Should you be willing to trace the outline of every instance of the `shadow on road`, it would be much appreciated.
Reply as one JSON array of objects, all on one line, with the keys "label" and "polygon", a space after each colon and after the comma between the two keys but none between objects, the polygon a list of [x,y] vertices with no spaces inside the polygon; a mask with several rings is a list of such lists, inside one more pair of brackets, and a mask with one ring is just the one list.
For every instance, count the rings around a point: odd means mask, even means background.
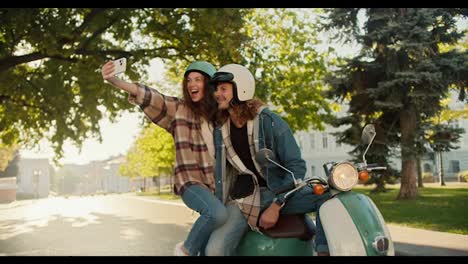
[{"label": "shadow on road", "polygon": [[394,242],[395,249],[396,255],[401,256],[468,256],[468,251],[459,250],[448,248],[430,246],[410,244],[408,243]]},{"label": "shadow on road", "polygon": [[0,225],[0,255],[45,256],[115,256],[119,255],[134,256],[171,256],[174,245],[185,238],[190,228],[190,223],[180,225],[169,223],[152,223],[148,221],[124,216],[97,213],[93,212],[90,218],[76,217],[67,217],[57,214],[51,215],[47,220],[39,219],[35,221],[13,220],[1,220]]}]

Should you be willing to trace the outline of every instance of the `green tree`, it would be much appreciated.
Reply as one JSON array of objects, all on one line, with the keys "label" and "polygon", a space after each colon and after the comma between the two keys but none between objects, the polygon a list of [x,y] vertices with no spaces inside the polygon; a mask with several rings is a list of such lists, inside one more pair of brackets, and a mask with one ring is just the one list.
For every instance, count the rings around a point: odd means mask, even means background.
[{"label": "green tree", "polygon": [[3,144],[1,140],[0,141],[0,173],[4,172],[7,168],[13,159],[18,155],[18,151],[19,147],[16,144],[10,145]]},{"label": "green tree", "polygon": [[[328,58],[329,52],[318,53],[317,47],[321,42],[318,36],[317,21],[318,17],[314,16],[319,10],[281,9],[255,9],[241,10],[242,17],[236,17],[232,15],[222,19],[222,28],[212,34],[227,36],[223,40],[209,43],[210,45],[206,47],[206,53],[217,59],[213,61],[218,67],[230,63],[238,63],[247,66],[254,75],[256,82],[256,89],[255,96],[261,99],[284,118],[293,130],[301,130],[313,128],[323,129],[323,120],[330,117],[330,103],[323,97],[323,92],[327,87],[322,80],[327,72],[330,65],[334,65],[334,60]],[[174,82],[179,80],[185,68],[191,60],[173,60],[167,63],[170,81]]]},{"label": "green tree", "polygon": [[[166,9],[48,8],[16,9],[1,8],[0,14],[0,137],[6,145],[18,140],[21,145],[33,145],[43,138],[48,138],[53,144],[57,160],[63,155],[62,148],[63,142],[67,139],[81,146],[83,140],[90,136],[97,136],[101,141],[98,121],[107,113],[111,120],[115,120],[121,110],[134,109],[126,100],[126,95],[105,85],[99,70],[106,60],[122,57],[127,57],[130,66],[125,75],[132,80],[145,79],[144,66],[148,65],[150,59],[161,58],[168,60],[182,60],[203,59],[217,61],[235,58],[238,53],[239,42],[243,39],[239,29],[242,25],[243,11],[238,9]],[[213,45],[233,45],[217,53],[211,53]],[[221,22],[230,19],[229,30]],[[236,37],[232,37],[232,32],[237,32]]]},{"label": "green tree", "polygon": [[0,9],[0,113],[0,138],[7,143],[17,140],[22,146],[32,146],[44,137],[52,142],[56,155],[55,162],[63,155],[62,146],[66,139],[80,147],[85,138],[99,135],[99,120],[106,114],[113,122],[122,110],[140,111],[127,103],[126,94],[103,83],[99,70],[105,61],[119,57],[127,57],[129,65],[125,78],[144,82],[147,76],[144,70],[150,59],[161,58],[166,66],[168,78],[175,81],[178,88],[183,71],[192,60],[207,60],[219,66],[229,63],[239,63],[247,65],[255,74],[257,81],[257,95],[283,116],[295,131],[311,127],[322,128],[322,119],[329,116],[329,105],[320,93],[325,89],[322,79],[330,62],[326,60],[327,54],[319,54],[314,47],[318,43],[316,21],[307,17],[316,10],[278,9],[229,9],[165,8],[161,9],[71,8],[7,9]]},{"label": "green tree", "polygon": [[445,186],[443,171],[442,153],[450,151],[454,149],[457,149],[461,146],[457,146],[460,140],[462,134],[465,132],[463,128],[459,128],[454,126],[450,124],[436,124],[431,132],[428,136],[429,141],[433,150],[436,152],[438,159],[438,175],[440,179],[441,186]]},{"label": "green tree", "polygon": [[[402,166],[401,171],[401,186],[398,199],[412,199],[417,197],[416,174],[417,141],[422,121],[441,112],[441,99],[445,98],[451,86],[458,87],[462,100],[466,89],[467,71],[467,52],[455,50],[443,53],[439,48],[440,44],[453,44],[460,40],[464,33],[458,31],[455,25],[455,18],[466,14],[466,10],[458,8],[445,9],[439,8],[430,9],[396,8],[392,9],[372,8],[365,9],[363,29],[359,27],[358,16],[360,9],[356,8],[327,10],[328,20],[325,24],[326,29],[334,28],[340,30],[362,45],[361,54],[348,60],[328,79],[334,89],[330,96],[334,98],[349,99],[349,110],[350,116],[340,120],[341,124],[351,124],[355,130],[368,122],[373,122],[384,133],[381,142],[388,145],[388,152],[380,154],[388,158],[391,154],[390,149],[398,146],[401,151]],[[349,128],[344,134],[349,133]]]},{"label": "green tree", "polygon": [[429,119],[430,128],[425,130],[426,132],[424,136],[436,154],[438,162],[438,175],[440,180],[441,186],[445,186],[442,157],[444,152],[447,152],[459,148],[458,144],[462,135],[466,131],[462,128],[455,126],[454,121],[461,119],[468,119],[468,111],[465,103],[463,109],[450,109],[448,106],[450,102],[450,98],[442,101],[443,110],[437,115]]},{"label": "green tree", "polygon": [[[5,170],[0,170],[0,178],[3,177],[15,177],[18,175],[18,171],[19,169],[18,164],[20,157],[18,149],[11,151],[3,149],[0,148],[0,152],[3,157],[7,156],[11,156],[13,158],[10,160],[6,159],[1,161],[3,163],[7,163],[7,166],[3,169]],[[3,153],[1,152],[7,152],[8,154]],[[3,162],[6,161],[8,162]]]},{"label": "green tree", "polygon": [[142,132],[128,152],[126,156],[126,160],[119,168],[119,174],[130,177],[159,177],[162,175],[168,175],[172,174],[175,161],[175,151],[173,138],[166,130],[156,125],[148,125]]},{"label": "green tree", "polygon": [[306,130],[312,128],[323,129],[323,120],[329,118],[331,110],[330,103],[325,100],[322,92],[327,88],[322,80],[328,71],[328,67],[334,64],[333,60],[328,59],[329,52],[319,53],[317,47],[321,42],[318,36],[319,29],[317,28],[318,22],[317,10],[277,9],[257,9],[249,14],[245,29],[253,41],[245,43],[242,52],[246,63],[256,77],[256,96],[265,101],[286,120],[293,130]]}]

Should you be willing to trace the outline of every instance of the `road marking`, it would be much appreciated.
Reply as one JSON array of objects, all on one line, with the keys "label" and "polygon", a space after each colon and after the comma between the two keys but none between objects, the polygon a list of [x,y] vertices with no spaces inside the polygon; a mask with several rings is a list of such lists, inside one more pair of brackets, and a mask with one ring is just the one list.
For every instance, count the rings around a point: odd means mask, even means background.
[{"label": "road marking", "polygon": [[140,197],[136,197],[128,196],[130,198],[136,199],[148,202],[156,203],[161,204],[175,205],[176,206],[187,207],[184,203],[178,202],[173,202],[160,200],[150,199]]}]

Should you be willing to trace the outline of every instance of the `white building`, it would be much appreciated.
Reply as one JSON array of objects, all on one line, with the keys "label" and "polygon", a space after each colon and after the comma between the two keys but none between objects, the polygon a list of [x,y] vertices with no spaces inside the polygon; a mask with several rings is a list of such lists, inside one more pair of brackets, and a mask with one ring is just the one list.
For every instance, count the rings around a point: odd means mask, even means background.
[{"label": "white building", "polygon": [[119,193],[128,192],[132,190],[131,178],[119,175],[118,169],[121,163],[125,162],[125,156],[119,156],[119,157],[107,160],[103,168],[103,174],[102,183],[103,189],[107,192],[114,192]]},{"label": "white building", "polygon": [[[347,153],[354,148],[349,145],[337,143],[336,139],[331,133],[345,130],[344,126],[338,128],[327,126],[324,131],[318,131],[314,130],[306,131],[299,131],[294,134],[302,153],[302,158],[306,161],[307,167],[307,176],[314,175],[324,177],[324,173],[323,164],[330,161],[336,162],[350,160],[354,158]],[[442,153],[442,159],[444,175],[444,180],[449,181],[458,181],[457,173],[468,169],[468,119],[461,119],[454,122],[456,126],[464,128],[465,132],[462,136],[459,144],[460,148],[449,152]],[[438,174],[438,162],[436,153],[431,153],[421,161],[421,172],[432,172],[434,176],[434,181],[439,181]],[[458,102],[455,94],[452,94],[450,108],[460,110],[466,106],[463,102]],[[392,166],[397,170],[401,170],[401,159],[397,157],[391,159]],[[344,106],[339,115],[343,115],[348,108]]]},{"label": "white building", "polygon": [[37,198],[41,198],[48,197],[50,188],[50,165],[48,159],[32,159],[20,158],[18,164],[17,187],[17,195],[23,194]]}]

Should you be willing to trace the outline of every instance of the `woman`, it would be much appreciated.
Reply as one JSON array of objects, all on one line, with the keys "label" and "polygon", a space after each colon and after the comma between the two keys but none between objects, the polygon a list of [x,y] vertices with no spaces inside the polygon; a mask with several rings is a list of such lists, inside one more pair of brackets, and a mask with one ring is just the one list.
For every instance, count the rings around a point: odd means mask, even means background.
[{"label": "woman", "polygon": [[[229,163],[238,173],[233,184],[228,183],[231,199],[238,202],[238,209],[228,202],[228,221],[220,228],[214,231],[206,247],[207,255],[231,255],[249,227],[253,230],[269,229],[275,226],[278,221],[280,214],[303,214],[311,212],[317,212],[322,203],[328,199],[328,193],[323,195],[315,195],[310,187],[305,187],[298,193],[286,199],[284,190],[291,190],[292,179],[280,166],[260,166],[255,158],[260,149],[270,149],[275,155],[277,162],[290,171],[299,179],[304,179],[306,172],[306,162],[302,159],[300,149],[288,124],[278,115],[266,108],[259,99],[254,98],[255,90],[255,80],[253,74],[244,66],[237,64],[228,64],[219,69],[212,79],[212,83],[216,86],[214,96],[218,103],[218,121],[222,135],[216,139],[215,146],[225,146],[224,155],[216,156],[217,160],[225,156]],[[328,255],[328,247],[324,232],[318,216],[315,242],[318,255]],[[227,175],[227,166],[218,168],[217,173]],[[224,179],[229,177],[219,177]]]},{"label": "woman", "polygon": [[178,256],[189,256],[204,255],[204,248],[213,230],[225,223],[227,219],[226,209],[222,202],[215,196],[213,128],[212,124],[216,113],[216,103],[213,97],[209,82],[216,70],[214,66],[204,61],[196,61],[190,64],[184,73],[183,88],[183,98],[174,97],[163,95],[155,89],[136,83],[128,83],[114,76],[114,63],[110,60],[102,68],[103,79],[108,81],[114,86],[129,93],[129,101],[134,104],[139,105],[147,118],[155,124],[167,130],[174,137],[176,152],[176,163],[173,178],[175,193],[181,196],[185,204],[190,208],[198,212],[200,216],[194,224],[186,240],[176,245],[174,254]]}]

